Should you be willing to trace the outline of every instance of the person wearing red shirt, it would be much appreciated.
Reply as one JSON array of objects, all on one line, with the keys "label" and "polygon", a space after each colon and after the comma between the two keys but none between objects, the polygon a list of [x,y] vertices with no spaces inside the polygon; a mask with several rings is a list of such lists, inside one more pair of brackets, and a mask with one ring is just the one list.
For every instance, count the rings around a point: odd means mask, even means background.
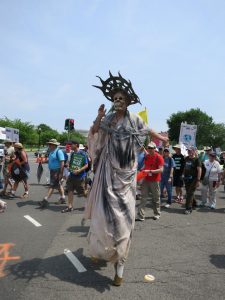
[{"label": "person wearing red shirt", "polygon": [[148,145],[145,158],[143,170],[148,174],[144,179],[142,184],[141,191],[142,197],[141,202],[138,207],[137,220],[144,221],[145,219],[145,208],[150,192],[152,195],[152,202],[154,215],[153,219],[157,221],[160,217],[160,186],[161,174],[163,170],[164,161],[162,156],[155,151],[156,147],[155,143],[151,142]]}]

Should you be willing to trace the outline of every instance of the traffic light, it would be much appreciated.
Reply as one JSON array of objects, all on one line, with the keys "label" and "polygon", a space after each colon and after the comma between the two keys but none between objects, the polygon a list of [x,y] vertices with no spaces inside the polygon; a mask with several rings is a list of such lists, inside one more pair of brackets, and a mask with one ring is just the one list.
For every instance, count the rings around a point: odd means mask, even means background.
[{"label": "traffic light", "polygon": [[74,119],[70,119],[69,122],[69,128],[70,130],[74,130]]},{"label": "traffic light", "polygon": [[64,130],[65,128],[65,130],[69,130],[69,123],[70,119],[66,119],[65,122]]}]

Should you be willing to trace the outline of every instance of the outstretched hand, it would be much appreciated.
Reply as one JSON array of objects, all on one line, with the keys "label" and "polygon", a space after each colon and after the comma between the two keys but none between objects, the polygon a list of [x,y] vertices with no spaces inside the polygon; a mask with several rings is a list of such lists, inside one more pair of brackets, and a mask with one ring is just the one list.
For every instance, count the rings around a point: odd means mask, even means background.
[{"label": "outstretched hand", "polygon": [[98,110],[98,117],[102,119],[105,115],[106,111],[105,106],[104,104],[101,104]]}]

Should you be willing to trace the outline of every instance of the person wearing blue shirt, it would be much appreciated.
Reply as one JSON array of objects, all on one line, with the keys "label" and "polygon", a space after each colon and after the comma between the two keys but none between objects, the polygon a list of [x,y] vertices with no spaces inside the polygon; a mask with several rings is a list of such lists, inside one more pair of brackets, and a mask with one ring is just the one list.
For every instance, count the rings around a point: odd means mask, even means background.
[{"label": "person wearing blue shirt", "polygon": [[58,145],[61,143],[58,143],[56,139],[52,139],[47,143],[49,147],[48,165],[50,172],[50,187],[47,194],[42,201],[38,202],[41,209],[46,208],[49,204],[48,200],[51,196],[54,190],[54,189],[58,189],[60,194],[60,196],[59,200],[56,204],[65,203],[65,198],[64,189],[61,181],[63,177],[64,163],[65,158],[62,150],[58,149]]},{"label": "person wearing blue shirt", "polygon": [[171,206],[172,202],[172,184],[173,172],[175,165],[174,159],[170,157],[170,150],[169,148],[165,148],[163,151],[163,155],[164,163],[163,171],[161,175],[160,189],[161,195],[161,199],[162,197],[164,188],[166,188],[168,196],[168,199],[166,204],[165,205],[166,208],[168,208]]},{"label": "person wearing blue shirt", "polygon": [[68,204],[67,208],[64,209],[60,212],[64,213],[73,211],[73,201],[74,191],[75,191],[79,194],[77,195],[86,196],[85,189],[85,182],[86,170],[88,167],[88,160],[87,156],[85,152],[81,150],[79,150],[79,143],[75,141],[72,141],[71,149],[73,150],[70,157],[69,166],[69,172],[70,172],[69,176],[67,180],[68,200]]}]

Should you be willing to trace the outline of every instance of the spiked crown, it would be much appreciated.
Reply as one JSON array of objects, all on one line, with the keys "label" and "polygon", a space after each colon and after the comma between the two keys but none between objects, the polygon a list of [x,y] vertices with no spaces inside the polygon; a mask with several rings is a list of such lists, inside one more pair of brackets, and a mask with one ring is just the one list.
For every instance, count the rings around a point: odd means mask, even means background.
[{"label": "spiked crown", "polygon": [[113,102],[113,99],[112,99],[114,91],[121,90],[125,92],[128,96],[130,100],[130,104],[132,104],[141,103],[139,98],[135,92],[134,91],[130,80],[128,81],[122,77],[120,73],[118,71],[118,76],[113,76],[109,70],[109,73],[110,77],[106,80],[105,81],[99,76],[95,76],[99,78],[102,84],[102,86],[98,86],[94,85],[93,86],[101,90],[106,98],[111,101]]}]

